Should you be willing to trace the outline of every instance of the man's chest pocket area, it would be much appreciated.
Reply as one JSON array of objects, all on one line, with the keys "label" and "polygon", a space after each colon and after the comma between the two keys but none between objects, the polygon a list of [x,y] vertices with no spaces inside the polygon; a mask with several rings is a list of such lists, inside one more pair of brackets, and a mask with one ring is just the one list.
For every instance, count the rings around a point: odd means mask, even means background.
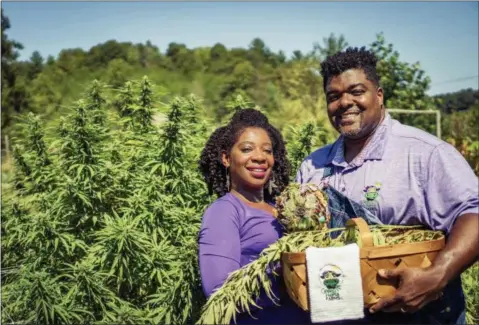
[{"label": "man's chest pocket area", "polygon": [[384,223],[390,223],[393,221],[400,222],[403,218],[412,216],[419,217],[421,206],[420,202],[418,201],[420,197],[417,192],[412,189],[402,187],[393,187],[391,188],[383,188],[383,191],[377,201],[377,206],[371,208],[377,210],[377,215],[380,216]]}]

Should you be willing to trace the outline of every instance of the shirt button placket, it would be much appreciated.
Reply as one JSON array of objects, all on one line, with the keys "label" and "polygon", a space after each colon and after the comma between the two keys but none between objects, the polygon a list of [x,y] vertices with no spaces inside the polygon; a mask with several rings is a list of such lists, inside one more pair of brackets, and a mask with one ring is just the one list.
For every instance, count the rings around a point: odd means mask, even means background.
[{"label": "shirt button placket", "polygon": [[346,188],[344,178],[344,173],[343,175],[344,170],[342,170],[340,174],[340,190],[343,192],[347,191],[346,190]]}]

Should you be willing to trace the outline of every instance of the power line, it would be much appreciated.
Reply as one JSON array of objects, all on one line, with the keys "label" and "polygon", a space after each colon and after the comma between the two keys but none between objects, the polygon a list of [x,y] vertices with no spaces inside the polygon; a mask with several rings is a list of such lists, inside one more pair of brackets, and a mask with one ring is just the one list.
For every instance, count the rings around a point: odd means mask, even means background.
[{"label": "power line", "polygon": [[432,83],[431,86],[442,84],[455,82],[467,80],[477,78],[479,77],[479,75],[474,75],[476,76],[461,77],[463,78],[452,79],[436,83]]}]

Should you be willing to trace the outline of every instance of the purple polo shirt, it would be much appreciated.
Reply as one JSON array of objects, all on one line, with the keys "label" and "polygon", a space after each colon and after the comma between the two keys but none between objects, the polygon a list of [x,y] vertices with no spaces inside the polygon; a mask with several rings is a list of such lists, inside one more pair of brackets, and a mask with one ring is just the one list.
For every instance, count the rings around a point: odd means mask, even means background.
[{"label": "purple polo shirt", "polygon": [[305,159],[298,170],[296,181],[302,183],[325,181],[351,199],[361,204],[377,215],[384,224],[410,225],[423,224],[435,230],[440,230],[449,233],[456,219],[466,213],[479,213],[478,178],[462,155],[451,145],[426,132],[416,128],[404,125],[394,119],[386,112],[385,118],[378,128],[370,142],[356,158],[348,164],[344,159],[343,151],[343,136],[339,137],[337,141],[314,152]]},{"label": "purple polo shirt", "polygon": [[[277,241],[283,234],[279,221],[269,213],[249,206],[231,193],[227,194],[213,202],[206,210],[203,216],[199,237],[199,264],[203,290],[207,298],[217,289],[221,287],[230,273],[257,259],[262,250]],[[263,308],[259,310],[253,307],[255,319],[246,314],[239,318],[238,324],[242,323],[253,324],[294,324],[309,323],[309,315],[301,310],[289,299],[281,300],[281,306],[277,308],[264,292],[256,303]],[[273,279],[273,292],[279,298],[278,282]]]}]

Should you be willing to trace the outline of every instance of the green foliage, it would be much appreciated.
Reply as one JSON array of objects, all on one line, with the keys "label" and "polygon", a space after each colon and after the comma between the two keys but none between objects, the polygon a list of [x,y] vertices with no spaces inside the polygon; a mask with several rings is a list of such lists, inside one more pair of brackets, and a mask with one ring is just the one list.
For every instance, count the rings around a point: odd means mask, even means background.
[{"label": "green foliage", "polygon": [[323,38],[323,46],[316,42],[313,46],[313,55],[316,56],[319,61],[323,61],[329,56],[331,56],[346,49],[349,45],[345,39],[343,35],[337,36],[332,32],[327,38]]},{"label": "green foliage", "polygon": [[[197,235],[205,207],[212,202],[196,166],[201,149],[215,125],[206,119],[201,102],[196,96],[174,97],[165,105],[157,99],[165,95],[157,91],[150,80],[146,77],[138,81],[128,81],[116,91],[95,79],[50,136],[46,137],[42,127],[42,120],[33,114],[27,114],[22,121],[19,137],[15,139],[15,175],[8,190],[2,197],[2,280],[3,321],[7,323],[36,321],[43,324],[64,323],[167,323],[184,324],[199,321],[205,300],[201,289],[197,256]],[[305,155],[327,140],[327,133],[312,122],[289,127],[288,142],[289,158],[297,168]],[[245,107],[255,107],[254,102],[237,95],[226,106],[226,117]],[[154,117],[161,113],[164,118],[158,122]],[[262,280],[258,278],[257,289]]]},{"label": "green foliage", "polygon": [[[380,84],[384,91],[384,104],[388,108],[419,110],[436,109],[437,100],[427,95],[431,80],[420,67],[419,61],[413,64],[400,61],[398,52],[394,49],[393,44],[386,42],[384,35],[380,33],[371,45],[371,49],[377,56],[379,60],[377,70],[380,77]],[[393,116],[404,124],[413,125],[433,134],[437,131],[434,123],[435,119],[428,115],[415,115],[402,114]]]},{"label": "green foliage", "polygon": [[[248,47],[227,49],[223,44],[217,43],[210,47],[189,48],[184,44],[172,43],[162,52],[148,41],[144,44],[136,44],[111,40],[98,44],[87,50],[77,48],[61,50],[57,58],[48,57],[46,63],[37,51],[33,52],[29,61],[18,62],[18,50],[22,49],[21,43],[8,39],[7,34],[11,22],[2,14],[2,132],[15,135],[16,130],[14,117],[20,113],[28,111],[43,115],[48,125],[55,124],[81,94],[90,80],[96,79],[118,89],[127,79],[139,79],[147,73],[152,82],[163,87],[166,92],[160,99],[169,101],[176,95],[185,96],[191,93],[203,98],[204,113],[208,118],[223,120],[227,114],[226,103],[239,94],[250,99],[265,110],[281,131],[304,121],[310,121],[324,126],[331,140],[337,135],[325,119],[325,103],[321,77],[318,73],[321,61],[327,56],[343,49],[349,45],[343,35],[330,35],[322,40],[324,44],[314,43],[311,51],[306,55],[296,50],[292,58],[287,59],[282,51],[275,53],[259,38],[253,39]],[[425,94],[431,82],[417,63],[413,64],[400,61],[398,54],[380,33],[370,47],[380,58],[379,69],[387,107],[406,109],[434,109],[443,100],[447,113],[451,105],[460,109],[471,106],[469,93],[461,94],[463,100],[451,102],[450,96],[431,98]],[[394,116],[401,121],[421,128],[435,134],[435,119],[429,115],[413,116],[399,114]]]},{"label": "green foliage", "polygon": [[105,75],[105,81],[111,85],[116,88],[120,86],[126,82],[128,78],[132,71],[132,68],[125,60],[117,58],[109,61]]},{"label": "green foliage", "polygon": [[40,53],[37,51],[33,51],[32,55],[30,58],[31,65],[27,74],[28,78],[33,80],[43,69],[44,64],[44,60]]},{"label": "green foliage", "polygon": [[308,122],[298,126],[290,126],[287,135],[287,149],[292,168],[292,173],[291,177],[294,179],[299,168],[304,159],[312,153],[317,148],[324,146],[329,142],[327,137],[328,133],[323,129],[312,123]]},{"label": "green foliage", "polygon": [[451,93],[443,94],[434,96],[437,100],[437,108],[443,112],[449,114],[460,111],[464,111],[469,109],[475,104],[479,101],[479,90],[474,90],[470,88]]},{"label": "green foliage", "polygon": [[[200,152],[214,125],[204,118],[204,108],[196,96],[174,97],[166,105],[157,100],[164,95],[156,90],[150,80],[145,77],[139,81],[128,81],[116,91],[96,80],[85,90],[83,98],[75,101],[68,115],[64,116],[54,132],[46,137],[39,117],[31,113],[26,115],[19,127],[18,137],[14,139],[15,173],[10,189],[2,198],[2,266],[9,271],[3,274],[3,322],[80,323],[108,323],[120,321],[130,323],[191,323],[197,319],[205,300],[201,289],[197,256],[197,237],[204,209],[214,198],[209,196],[196,167]],[[225,105],[227,118],[240,109],[256,106],[243,96],[235,96]],[[296,149],[296,160],[304,151],[305,139],[292,139],[294,143],[304,143]],[[165,118],[155,125],[155,117],[161,112]]]},{"label": "green foliage", "polygon": [[[215,198],[209,197],[196,167],[200,151],[213,128],[227,120],[238,109],[253,107],[261,109],[280,130],[287,141],[293,176],[302,159],[316,148],[333,141],[337,135],[327,118],[318,57],[298,51],[288,60],[282,51],[274,54],[260,38],[253,40],[248,48],[226,48],[221,42],[209,47],[190,49],[183,44],[171,43],[163,53],[148,41],[143,45],[110,40],[86,50],[78,48],[62,50],[57,57],[50,56],[44,60],[38,52],[33,52],[29,61],[18,62],[21,44],[6,37],[11,23],[2,11],[2,133],[10,135],[13,160],[2,164],[2,193],[2,321],[7,322],[72,323],[192,323],[198,318],[204,299],[199,282],[196,239],[204,207]],[[387,105],[394,108],[425,109],[435,104],[425,94],[430,82],[418,66],[399,62],[398,55],[381,37],[372,47],[381,56],[381,71],[387,92]],[[458,109],[468,106],[472,108],[445,117],[443,134],[461,151],[478,173],[477,109],[468,100],[457,104]],[[346,45],[344,38],[331,36],[323,52],[336,51]],[[414,118],[407,122],[434,132],[431,121]],[[458,123],[467,120],[467,127]]]},{"label": "green foliage", "polygon": [[479,262],[477,262],[467,269],[461,276],[463,284],[463,288],[466,298],[466,324],[479,324],[479,292],[477,289],[479,282]]},{"label": "green foliage", "polygon": [[2,122],[2,130],[9,125],[13,112],[21,112],[26,104],[25,97],[26,99],[25,80],[19,77],[20,67],[17,61],[19,54],[18,50],[23,49],[23,45],[17,41],[11,40],[8,38],[5,32],[11,27],[9,18],[5,16],[2,7],[1,14],[1,72],[2,112],[1,116]]},{"label": "green foliage", "polygon": [[[153,117],[157,112],[155,96],[151,82],[146,77],[138,82],[127,82],[116,101],[104,96],[107,87],[95,80],[82,98],[76,102],[70,114],[65,117],[50,141],[46,142],[39,118],[30,113],[22,122],[23,138],[19,139],[15,152],[15,175],[13,189],[2,197],[2,265],[8,272],[3,274],[2,300],[4,305],[2,322],[79,323],[108,323],[120,321],[130,323],[188,323],[196,316],[204,299],[200,287],[197,267],[196,238],[205,206],[211,201],[200,175],[194,167],[207,134],[207,126],[196,122],[202,112],[196,97],[176,98],[164,108],[167,112],[167,120],[157,127],[153,126]],[[114,104],[121,108],[116,118],[105,119],[109,106]]]},{"label": "green foliage", "polygon": [[413,64],[399,61],[399,53],[393,48],[393,44],[387,44],[383,33],[377,35],[377,39],[371,44],[371,49],[377,56],[379,60],[378,65],[378,73],[381,78],[380,82],[384,92],[385,106],[389,108],[397,108],[421,110],[422,109],[433,109],[433,100],[425,94],[428,89],[430,84],[430,79],[420,67],[419,61]]},{"label": "green foliage", "polygon": [[477,131],[477,126],[479,123],[479,100],[469,109],[465,111],[458,111],[445,116],[443,124],[444,124],[444,136],[445,140],[454,145],[469,163],[477,175],[479,175],[479,135]]},{"label": "green foliage", "polygon": [[325,228],[330,218],[330,214],[327,205],[328,201],[327,194],[323,192],[321,186],[317,186],[309,183],[306,187],[302,187],[299,183],[291,183],[276,199],[278,214],[277,219],[288,233],[295,231],[319,230]]},{"label": "green foliage", "polygon": [[477,131],[477,126],[479,123],[479,91],[474,91],[470,88],[459,92],[437,96],[439,100],[438,109],[446,113],[442,115],[443,138],[454,146],[466,159],[477,175],[479,175],[479,135]]},{"label": "green foliage", "polygon": [[[56,122],[67,110],[81,94],[89,81],[95,79],[108,84],[117,90],[127,79],[140,79],[143,75],[148,74],[152,82],[163,87],[167,94],[185,96],[191,93],[203,98],[204,113],[211,119],[224,119],[226,112],[225,105],[238,94],[251,99],[269,113],[280,116],[291,106],[300,107],[313,115],[325,106],[320,102],[324,96],[321,89],[321,77],[317,74],[318,62],[309,56],[288,60],[282,50],[275,54],[260,38],[254,38],[248,48],[236,48],[228,49],[220,42],[211,47],[187,48],[185,44],[170,43],[163,53],[149,42],[145,44],[135,44],[110,40],[94,46],[88,50],[77,48],[61,50],[57,58],[48,57],[45,64],[38,52],[34,52],[29,61],[17,62],[18,54],[12,55],[8,62],[10,69],[2,69],[2,73],[11,71],[16,80],[15,85],[8,86],[3,93],[13,93],[3,97],[2,121],[5,132],[14,133],[16,122],[11,119],[20,112],[29,111],[43,115],[48,124]],[[18,44],[9,41],[2,28],[2,35],[7,41],[1,44]],[[166,94],[161,100],[172,100]],[[282,129],[285,119],[278,124]]]}]

